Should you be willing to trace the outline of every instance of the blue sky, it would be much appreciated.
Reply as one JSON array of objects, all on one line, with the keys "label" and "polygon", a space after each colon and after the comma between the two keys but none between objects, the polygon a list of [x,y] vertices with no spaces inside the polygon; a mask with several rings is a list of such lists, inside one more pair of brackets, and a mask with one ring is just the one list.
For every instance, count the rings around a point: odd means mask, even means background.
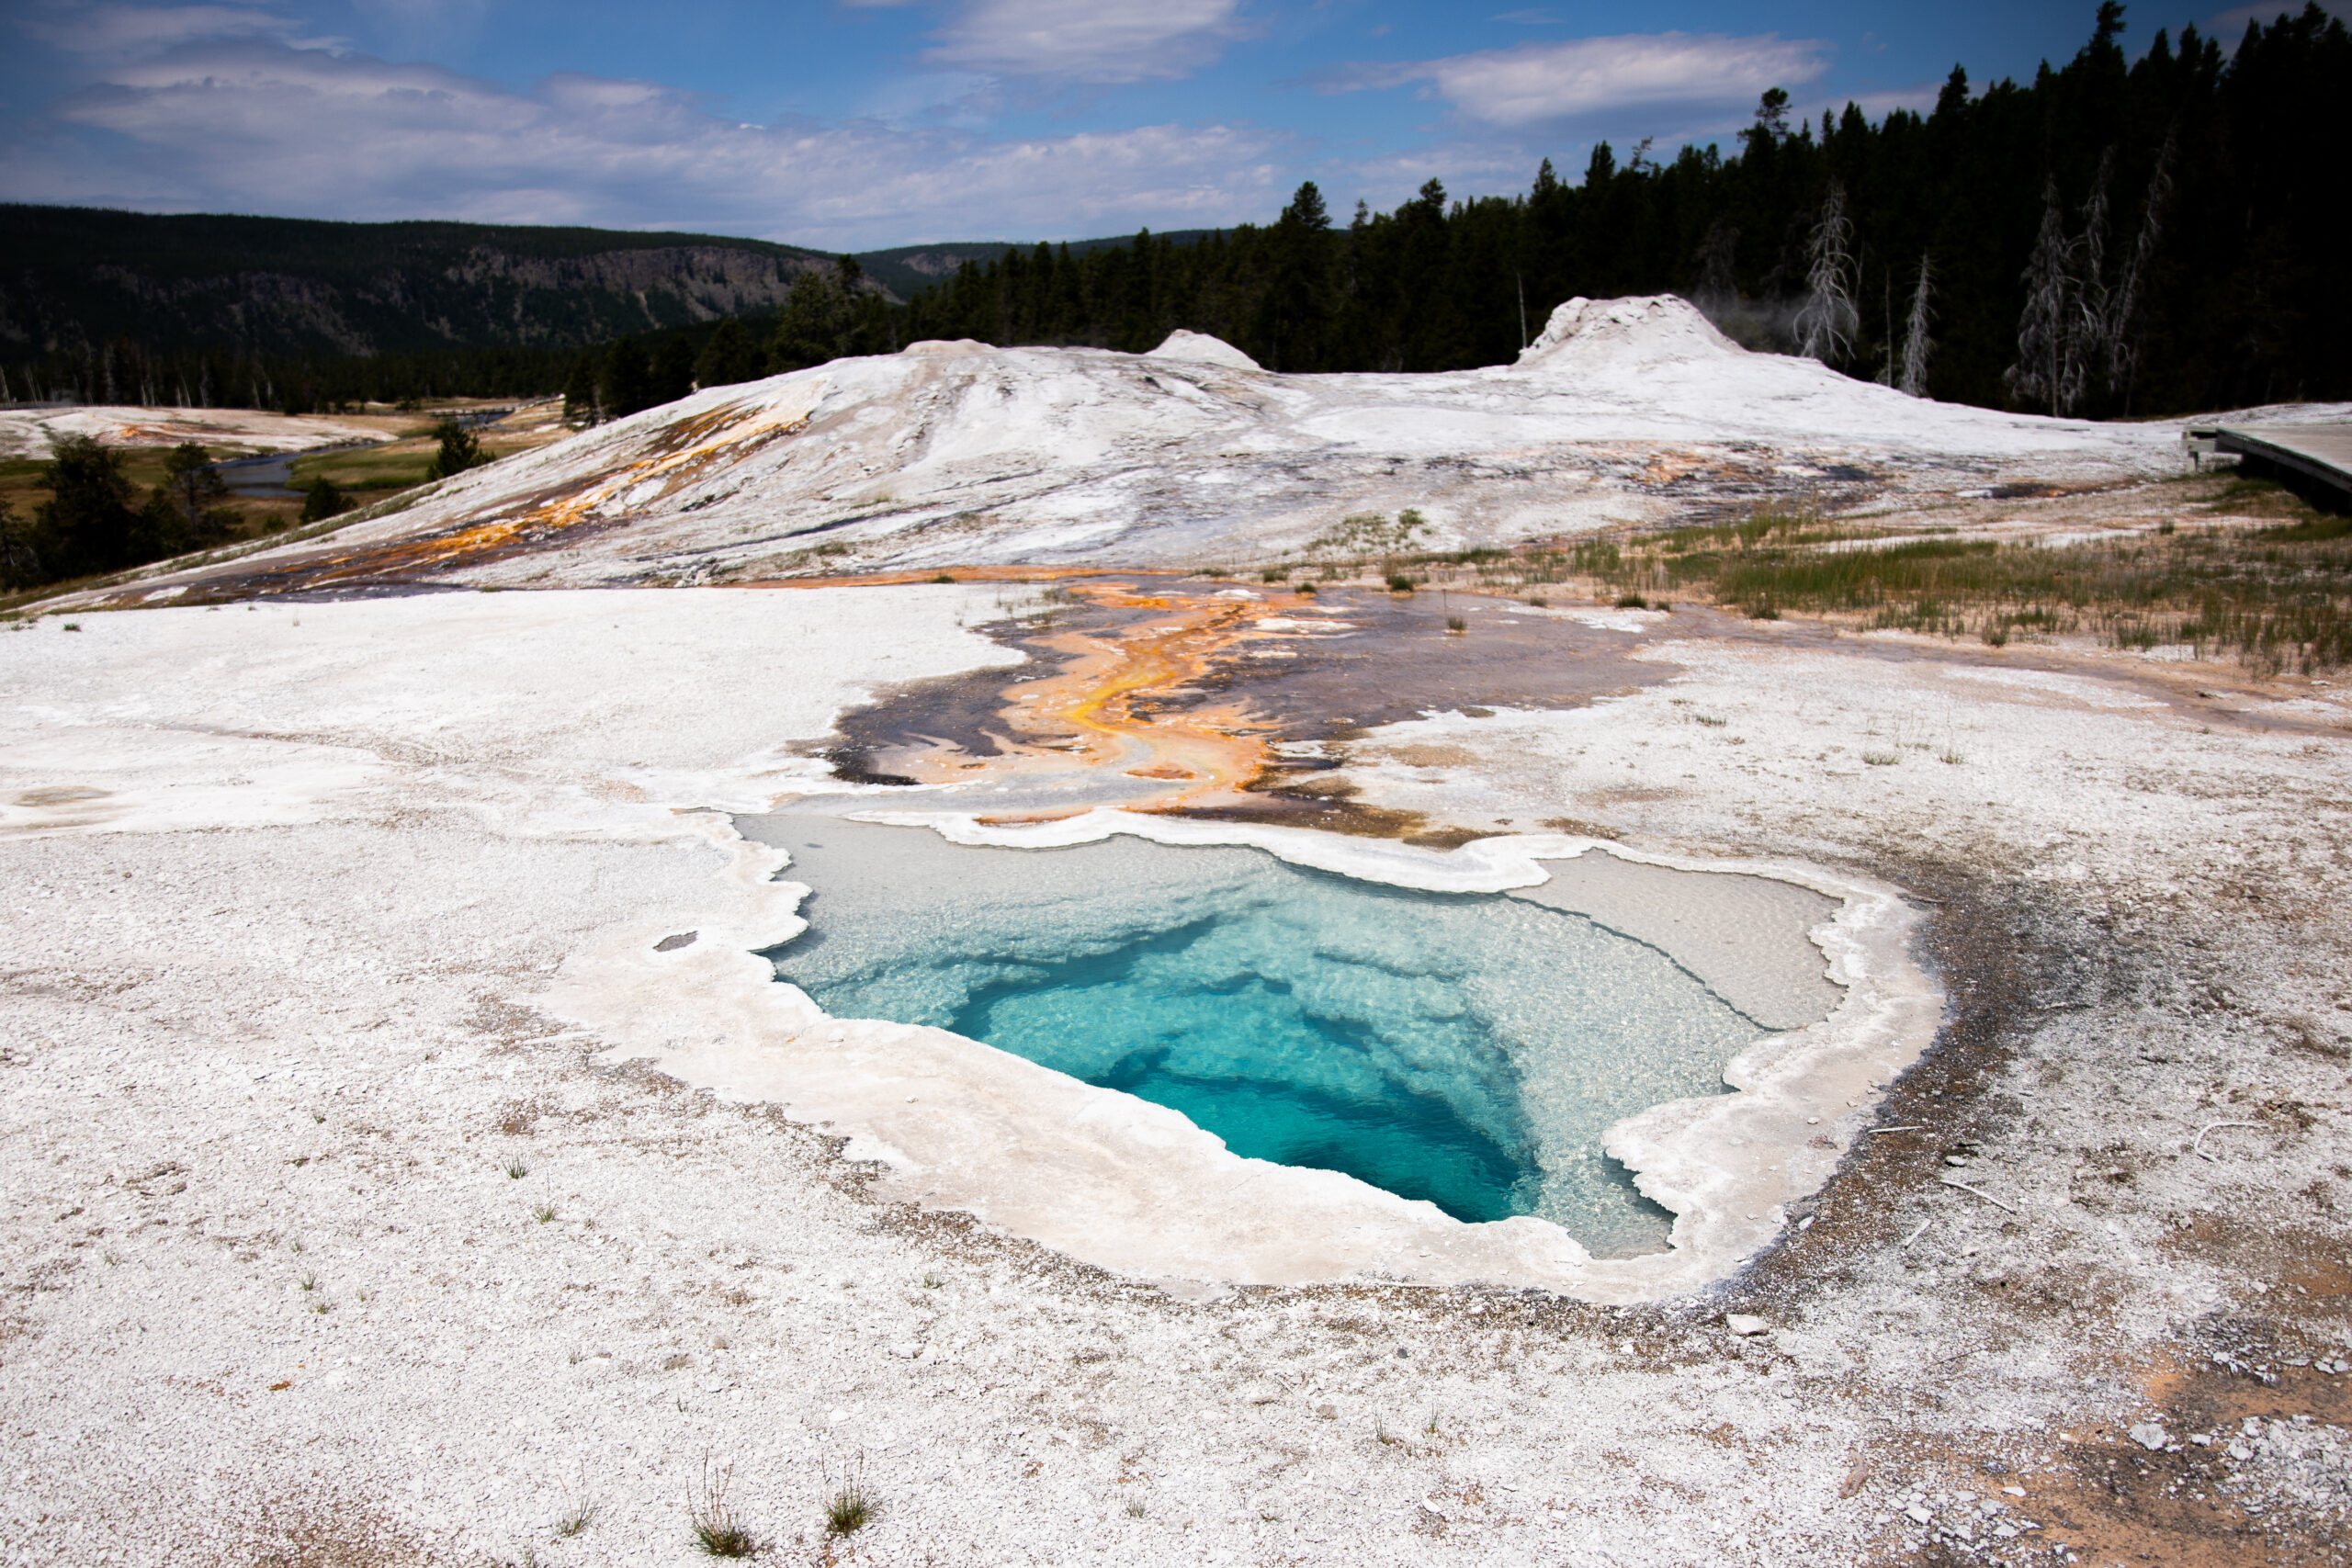
[{"label": "blue sky", "polygon": [[[1965,6],[1687,3],[1440,6],[1385,0],[682,0],[652,5],[590,0],[233,0],[173,6],[69,0],[0,0],[0,198],[143,209],[688,229],[848,250],[948,239],[1075,237],[1269,220],[1302,178],[1320,181],[1334,211],[1394,206],[1433,175],[1457,195],[1522,190],[1544,155],[1574,179],[1593,141],[1728,142],[1767,85],[1786,86],[1801,107],[1926,106],[1955,62],[1979,84],[2069,58],[2087,35],[2095,6],[1983,0]],[[2126,41],[2136,54],[2156,28],[2193,21],[2233,41],[2249,11],[2132,7]]]}]

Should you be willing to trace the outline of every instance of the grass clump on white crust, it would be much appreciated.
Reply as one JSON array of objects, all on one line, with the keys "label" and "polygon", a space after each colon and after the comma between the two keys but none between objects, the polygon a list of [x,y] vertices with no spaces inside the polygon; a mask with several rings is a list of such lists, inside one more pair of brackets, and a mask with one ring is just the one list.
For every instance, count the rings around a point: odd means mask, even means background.
[{"label": "grass clump on white crust", "polygon": [[707,1461],[700,1482],[689,1492],[689,1523],[695,1544],[704,1554],[715,1558],[747,1558],[759,1551],[759,1541],[736,1513],[727,1495],[732,1478],[732,1466],[718,1467]]}]

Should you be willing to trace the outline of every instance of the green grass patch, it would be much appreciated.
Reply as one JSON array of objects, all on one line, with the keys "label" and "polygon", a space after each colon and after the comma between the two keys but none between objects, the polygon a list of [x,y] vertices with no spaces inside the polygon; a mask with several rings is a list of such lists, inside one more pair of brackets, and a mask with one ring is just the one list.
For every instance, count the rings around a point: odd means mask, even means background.
[{"label": "green grass patch", "polygon": [[1762,513],[1748,520],[1583,540],[1569,547],[1522,556],[1525,584],[1588,578],[1621,602],[1674,592],[1702,594],[1757,620],[1807,613],[1858,618],[1865,627],[1978,639],[1996,648],[2021,638],[2086,634],[2115,648],[2185,647],[2200,658],[2233,658],[2258,673],[2310,672],[2352,665],[2352,520],[2315,511],[2267,480],[2237,480],[2215,491],[2213,507],[2278,518],[2269,526],[2189,525],[2054,548],[1952,535],[1871,542],[1869,533],[1802,516]]},{"label": "green grass patch", "polygon": [[431,448],[389,449],[370,447],[298,457],[291,466],[294,489],[305,489],[314,478],[323,476],[346,491],[389,491],[407,488],[424,482],[435,452]]}]

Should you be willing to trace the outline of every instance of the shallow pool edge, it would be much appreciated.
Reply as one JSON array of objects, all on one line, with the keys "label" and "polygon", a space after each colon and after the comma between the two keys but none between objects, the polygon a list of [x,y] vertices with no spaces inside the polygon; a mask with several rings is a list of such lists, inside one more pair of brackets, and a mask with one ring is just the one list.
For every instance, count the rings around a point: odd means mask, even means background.
[{"label": "shallow pool edge", "polygon": [[1577,1269],[1577,1294],[1614,1302],[1683,1293],[1726,1275],[1770,1243],[1788,1223],[1787,1207],[1818,1191],[1873,1120],[1879,1098],[1928,1049],[1940,1025],[1946,998],[1940,986],[1910,954],[1920,914],[1894,886],[1786,860],[1691,859],[1589,837],[1552,833],[1495,835],[1448,852],[1295,829],[1101,809],[1040,825],[984,824],[969,815],[880,809],[853,813],[860,820],[927,827],[957,843],[1040,848],[1080,844],[1124,832],[1169,845],[1251,845],[1290,863],[1394,886],[1442,893],[1501,892],[1541,885],[1550,876],[1542,864],[1600,850],[1619,859],[1679,872],[1762,876],[1804,887],[1838,902],[1836,913],[1810,931],[1844,996],[1827,1017],[1804,1029],[1772,1033],[1731,1059],[1723,1076],[1732,1093],[1665,1101],[1617,1122],[1604,1134],[1603,1149],[1632,1170],[1638,1190],[1677,1214],[1667,1252],[1623,1259],[1590,1259]]},{"label": "shallow pool edge", "polygon": [[1430,892],[1499,892],[1544,882],[1543,863],[1594,851],[1673,870],[1770,875],[1839,900],[1838,912],[1814,931],[1845,998],[1821,1023],[1763,1040],[1734,1059],[1724,1077],[1737,1092],[1662,1103],[1613,1124],[1604,1146],[1634,1170],[1639,1189],[1678,1213],[1668,1252],[1626,1259],[1594,1259],[1556,1224],[1528,1217],[1469,1224],[1342,1174],[1243,1159],[1180,1114],[935,1028],[831,1018],[759,955],[805,930],[786,853],[749,839],[715,810],[680,818],[721,858],[714,900],[689,946],[657,952],[675,919],[618,927],[564,961],[540,1005],[605,1037],[607,1062],[634,1058],[729,1100],[770,1104],[842,1140],[846,1158],[877,1162],[876,1195],[974,1217],[1119,1274],[1173,1282],[1295,1285],[1354,1282],[1532,1287],[1605,1303],[1686,1294],[1730,1273],[1779,1233],[1789,1205],[1817,1190],[1868,1124],[1879,1095],[1931,1043],[1942,1011],[1941,989],[1908,955],[1917,916],[1894,887],[1792,863],[1687,860],[1602,840],[1549,834],[1484,839],[1448,852],[1287,829],[1102,810],[1041,825],[986,825],[967,815],[877,809],[853,813],[861,820],[926,827],[955,841],[1044,848],[1128,832],[1170,845],[1254,845],[1290,863]]}]

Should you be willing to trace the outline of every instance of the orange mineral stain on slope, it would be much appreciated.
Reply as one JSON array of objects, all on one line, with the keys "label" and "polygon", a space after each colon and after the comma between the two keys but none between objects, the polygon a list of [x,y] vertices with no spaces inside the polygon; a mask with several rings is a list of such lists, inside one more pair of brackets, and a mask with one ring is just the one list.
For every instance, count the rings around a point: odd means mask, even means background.
[{"label": "orange mineral stain on slope", "polygon": [[1157,588],[1145,592],[1132,580],[1066,581],[1060,592],[1112,608],[1157,612],[1116,633],[1061,633],[1041,640],[1067,659],[1052,674],[1007,687],[999,756],[978,758],[947,745],[892,758],[891,770],[927,783],[974,784],[1021,780],[1082,770],[1136,781],[1127,809],[1175,811],[1242,804],[1243,787],[1265,767],[1271,723],[1238,703],[1171,706],[1169,702],[1254,644],[1297,634],[1295,628],[1268,629],[1258,623],[1279,617],[1289,594],[1242,600]]},{"label": "orange mineral stain on slope", "polygon": [[[808,425],[808,410],[749,409],[744,404],[729,404],[650,433],[642,455],[585,483],[567,479],[539,493],[503,502],[497,516],[466,516],[408,536],[345,542],[339,534],[311,547],[280,548],[266,565],[230,564],[203,574],[199,597],[272,592],[407,580],[547,545],[550,537],[584,525],[625,522],[632,513],[655,508],[681,487]],[[141,582],[121,592],[113,603],[138,604],[149,586]]]},{"label": "orange mineral stain on slope", "polygon": [[503,553],[513,547],[603,519],[607,502],[659,481],[659,491],[636,502],[642,507],[655,507],[680,486],[699,479],[712,465],[737,461],[757,446],[806,427],[809,414],[772,412],[746,419],[741,405],[728,405],[667,428],[649,455],[616,468],[587,486],[567,484],[560,494],[538,501],[507,515],[481,520],[448,531],[364,547],[310,574],[320,583],[454,565]]}]

